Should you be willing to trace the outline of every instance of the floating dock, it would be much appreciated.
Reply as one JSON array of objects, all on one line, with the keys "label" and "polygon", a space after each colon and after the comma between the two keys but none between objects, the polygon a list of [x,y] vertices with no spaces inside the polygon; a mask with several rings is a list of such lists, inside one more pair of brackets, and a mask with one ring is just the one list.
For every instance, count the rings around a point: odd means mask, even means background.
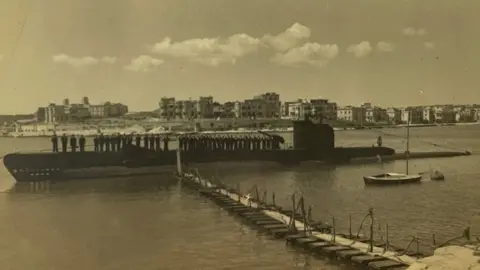
[{"label": "floating dock", "polygon": [[[423,257],[419,252],[409,253],[403,250],[391,251],[388,243],[375,243],[372,232],[370,238],[355,236],[349,237],[345,235],[340,235],[335,232],[335,224],[330,226],[310,220],[311,216],[307,217],[305,213],[297,214],[295,208],[291,211],[285,211],[273,205],[266,205],[242,196],[237,191],[218,186],[194,174],[182,173],[179,166],[179,177],[183,184],[197,189],[200,194],[210,199],[222,208],[239,217],[256,228],[278,239],[285,239],[286,242],[313,254],[319,256],[342,260],[363,268],[372,269],[382,269],[397,270],[406,269],[416,262],[418,258]],[[373,222],[371,227],[373,231]]]}]

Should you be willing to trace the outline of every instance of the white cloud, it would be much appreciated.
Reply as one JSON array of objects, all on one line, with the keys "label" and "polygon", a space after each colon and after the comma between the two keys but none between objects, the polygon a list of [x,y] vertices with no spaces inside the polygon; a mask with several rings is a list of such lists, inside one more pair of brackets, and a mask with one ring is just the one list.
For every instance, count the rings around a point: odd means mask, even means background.
[{"label": "white cloud", "polygon": [[429,50],[431,50],[435,49],[435,44],[432,42],[424,42],[424,47]]},{"label": "white cloud", "polygon": [[116,58],[107,56],[99,58],[95,58],[90,56],[80,57],[75,57],[64,54],[59,54],[54,56],[53,57],[53,61],[56,63],[61,63],[70,65],[76,67],[82,67],[96,65],[102,63],[109,64],[113,64],[116,62]]},{"label": "white cloud", "polygon": [[423,28],[419,28],[407,27],[402,30],[403,34],[407,36],[425,36],[427,33],[425,29]]},{"label": "white cloud", "polygon": [[311,30],[307,27],[303,25],[298,23],[294,23],[294,24],[283,32],[279,34],[274,36],[270,34],[267,34],[262,37],[262,42],[275,50],[283,52],[295,47],[300,43],[310,38],[311,34]]},{"label": "white cloud", "polygon": [[257,52],[260,46],[260,40],[245,34],[236,34],[224,39],[218,37],[214,38],[196,38],[173,43],[169,37],[164,38],[161,42],[157,43],[152,46],[152,51],[157,54],[166,56],[186,58],[193,62],[201,63],[210,66],[217,66],[223,63],[235,64],[237,59],[253,53]]},{"label": "white cloud", "polygon": [[101,62],[111,64],[115,64],[117,62],[117,58],[108,56],[104,56],[106,57],[102,57],[100,60]]},{"label": "white cloud", "polygon": [[125,66],[124,68],[131,71],[143,72],[147,72],[152,70],[158,66],[164,63],[164,60],[157,59],[152,57],[153,56],[145,55],[140,55],[130,61],[129,65]]},{"label": "white cloud", "polygon": [[156,54],[160,55],[187,59],[192,62],[200,63],[209,66],[218,66],[224,63],[235,64],[237,59],[256,53],[262,48],[271,48],[280,52],[285,52],[295,47],[304,42],[311,36],[311,30],[307,27],[296,23],[278,35],[267,34],[259,38],[253,37],[243,33],[235,34],[227,38],[214,37],[212,38],[196,38],[175,42],[174,43],[170,37],[166,37],[161,41],[151,46],[151,51]]},{"label": "white cloud", "polygon": [[372,52],[372,47],[369,41],[363,41],[358,44],[354,44],[350,45],[347,49],[347,52],[352,53],[353,53],[355,57],[359,58],[367,56]]},{"label": "white cloud", "polygon": [[381,41],[377,43],[377,49],[384,52],[390,52],[394,51],[396,47],[395,44],[386,42],[385,41]]},{"label": "white cloud", "polygon": [[326,44],[310,43],[306,43],[300,47],[292,48],[284,53],[277,53],[273,58],[272,56],[271,61],[280,65],[291,66],[297,66],[301,64],[307,64],[322,67],[338,56],[339,52],[339,46],[335,44]]}]

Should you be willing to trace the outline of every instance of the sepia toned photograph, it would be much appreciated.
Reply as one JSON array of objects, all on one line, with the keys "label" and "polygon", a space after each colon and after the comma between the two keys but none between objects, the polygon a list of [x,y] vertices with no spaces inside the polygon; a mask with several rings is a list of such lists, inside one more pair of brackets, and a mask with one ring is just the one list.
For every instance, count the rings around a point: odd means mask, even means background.
[{"label": "sepia toned photograph", "polygon": [[0,0],[0,270],[355,270],[480,270],[480,167],[480,66],[479,49],[480,1],[416,0],[247,0]]}]

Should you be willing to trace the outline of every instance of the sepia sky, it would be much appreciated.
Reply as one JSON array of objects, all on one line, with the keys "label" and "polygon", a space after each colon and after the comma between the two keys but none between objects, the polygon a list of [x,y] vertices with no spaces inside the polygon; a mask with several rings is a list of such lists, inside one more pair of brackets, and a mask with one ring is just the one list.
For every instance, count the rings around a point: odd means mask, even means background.
[{"label": "sepia sky", "polygon": [[447,103],[479,103],[480,67],[480,1],[476,0],[256,0],[237,1],[229,0],[0,0],[0,113],[28,113],[51,102],[59,103],[67,96],[73,103],[88,95],[93,104],[110,100],[128,104],[131,110],[154,110],[162,96],[174,96],[179,99],[197,98],[201,95],[212,95],[219,101],[246,99],[256,94],[270,91],[280,93],[282,101],[300,98],[328,98],[342,105],[370,102],[384,106]]}]

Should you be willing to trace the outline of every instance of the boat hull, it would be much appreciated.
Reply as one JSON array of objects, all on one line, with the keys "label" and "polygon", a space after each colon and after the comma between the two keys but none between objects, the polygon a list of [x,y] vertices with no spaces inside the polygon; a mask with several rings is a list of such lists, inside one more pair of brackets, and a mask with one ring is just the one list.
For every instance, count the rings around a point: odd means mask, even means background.
[{"label": "boat hull", "polygon": [[[172,170],[172,166],[177,165],[176,150],[154,152],[141,148],[132,147],[131,151],[112,152],[38,153],[23,154],[19,153],[6,154],[3,159],[4,165],[17,182],[24,182],[54,180],[63,180],[85,178],[99,178],[154,174],[164,172],[166,167]],[[394,153],[394,149],[386,148],[359,147],[350,149],[346,148],[336,149],[319,153],[310,151],[292,149],[282,150],[234,151],[194,152],[182,152],[182,162],[187,164],[196,163],[225,162],[248,162],[252,161],[267,162],[274,162],[286,165],[293,165],[307,161],[324,161],[334,163],[346,163],[352,158],[361,156],[390,155]]]},{"label": "boat hull", "polygon": [[397,178],[383,179],[373,176],[367,176],[363,177],[364,183],[366,185],[375,185],[379,186],[390,185],[394,185],[411,184],[418,183],[422,180],[422,176],[418,175],[414,175],[416,176],[409,176],[401,178]]}]

